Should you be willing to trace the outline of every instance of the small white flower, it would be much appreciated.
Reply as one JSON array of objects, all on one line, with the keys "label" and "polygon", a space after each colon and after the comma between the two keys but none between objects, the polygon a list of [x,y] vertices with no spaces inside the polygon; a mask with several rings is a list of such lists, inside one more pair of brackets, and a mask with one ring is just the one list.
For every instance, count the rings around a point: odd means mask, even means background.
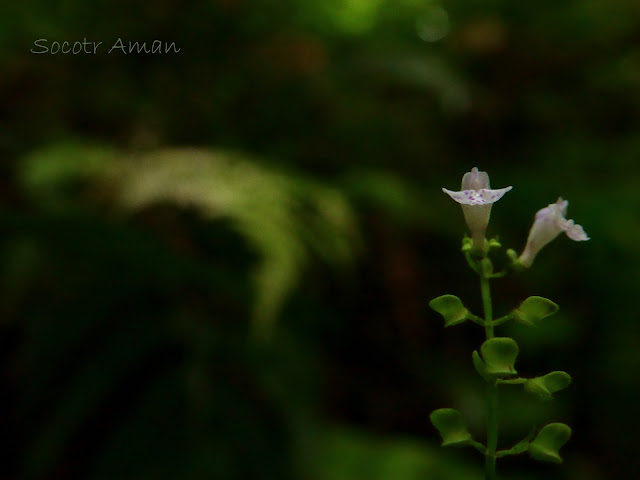
[{"label": "small white flower", "polygon": [[561,233],[565,232],[568,237],[575,241],[586,241],[590,239],[579,224],[575,224],[573,220],[567,220],[565,217],[568,205],[568,201],[559,198],[556,203],[547,206],[536,213],[534,223],[530,231],[524,251],[517,261],[526,267],[530,267],[539,251]]},{"label": "small white flower", "polygon": [[456,192],[443,188],[442,190],[457,202],[461,204],[466,222],[469,228],[473,242],[473,249],[480,251],[484,250],[485,233],[489,221],[492,204],[499,200],[504,194],[512,189],[512,186],[495,190],[490,189],[489,180],[489,175],[485,172],[479,171],[476,166],[469,172],[465,173],[462,180],[461,191]]}]

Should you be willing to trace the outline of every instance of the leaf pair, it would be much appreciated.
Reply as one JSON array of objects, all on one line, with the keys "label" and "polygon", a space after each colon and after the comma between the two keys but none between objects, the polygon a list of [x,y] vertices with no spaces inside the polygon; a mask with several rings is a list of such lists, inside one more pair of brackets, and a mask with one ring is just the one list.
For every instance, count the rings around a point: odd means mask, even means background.
[{"label": "leaf pair", "polygon": [[[532,296],[525,299],[519,307],[511,312],[508,317],[504,317],[504,320],[512,318],[519,322],[529,325],[535,325],[548,316],[556,312],[559,308],[557,304],[543,297],[536,296]],[[430,307],[442,315],[445,321],[445,327],[447,327],[459,324],[469,319],[477,318],[465,307],[460,299],[454,295],[447,294],[433,299],[429,304]]]},{"label": "leaf pair", "polygon": [[[570,438],[572,431],[567,425],[560,423],[553,423],[545,426],[540,430],[534,440],[530,441],[532,435],[528,436],[509,450],[498,452],[496,456],[514,455],[528,451],[532,458],[540,461],[556,463],[561,463],[562,459],[559,454],[559,450]],[[442,438],[442,446],[450,446],[459,447],[471,444],[472,436],[462,415],[458,410],[450,408],[442,408],[432,412],[429,419],[439,432]]]},{"label": "leaf pair", "polygon": [[562,371],[554,371],[543,376],[527,379],[519,378],[511,380],[501,380],[505,377],[509,377],[516,374],[515,363],[519,350],[518,346],[514,340],[508,337],[495,337],[484,342],[480,349],[482,356],[475,350],[472,356],[474,365],[479,374],[488,380],[498,379],[500,383],[519,383],[523,385],[525,391],[534,395],[543,401],[552,399],[554,393],[568,387],[571,382],[570,375]]}]

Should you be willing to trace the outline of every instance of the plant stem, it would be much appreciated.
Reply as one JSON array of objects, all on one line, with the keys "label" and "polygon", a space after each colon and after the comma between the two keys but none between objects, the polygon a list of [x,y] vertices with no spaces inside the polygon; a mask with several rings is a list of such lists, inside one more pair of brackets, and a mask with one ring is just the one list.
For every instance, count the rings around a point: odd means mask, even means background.
[{"label": "plant stem", "polygon": [[483,304],[485,321],[485,326],[486,338],[489,339],[494,337],[494,331],[493,318],[491,297],[489,285],[489,280],[482,272],[480,275],[482,300]]},{"label": "plant stem", "polygon": [[[496,480],[496,454],[498,435],[498,392],[496,383],[490,380],[487,384],[487,407],[488,411],[487,422],[487,450],[485,456],[485,480]],[[489,284],[489,279],[485,272],[480,272],[481,290],[485,320],[485,325],[486,339],[494,338],[494,331],[492,305]]]},{"label": "plant stem", "polygon": [[498,392],[495,384],[489,383],[487,386],[488,412],[487,449],[485,457],[485,480],[497,480],[496,467],[496,454],[498,434],[498,420],[497,416],[498,406]]}]

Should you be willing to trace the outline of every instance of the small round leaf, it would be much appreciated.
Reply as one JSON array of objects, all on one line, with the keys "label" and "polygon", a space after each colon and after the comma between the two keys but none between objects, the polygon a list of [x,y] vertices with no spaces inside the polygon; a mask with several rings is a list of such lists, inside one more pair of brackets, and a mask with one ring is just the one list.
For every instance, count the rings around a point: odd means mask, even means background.
[{"label": "small round leaf", "polygon": [[465,321],[469,312],[463,305],[461,301],[457,296],[451,295],[443,295],[432,300],[429,304],[431,308],[441,314],[445,320],[445,327],[456,325]]},{"label": "small round leaf", "polygon": [[559,308],[557,304],[543,297],[537,296],[532,296],[524,300],[520,306],[514,312],[514,318],[522,323],[529,325],[534,325],[544,318],[556,312]]},{"label": "small round leaf", "polygon": [[570,385],[571,381],[570,375],[565,372],[559,371],[554,371],[543,376],[530,379],[524,384],[525,391],[533,394],[544,400],[551,400],[554,393],[563,389]]},{"label": "small round leaf", "polygon": [[444,408],[433,411],[430,415],[430,420],[439,432],[443,439],[442,446],[465,446],[471,438],[471,434],[468,430],[466,423],[462,415],[458,410],[449,408]]},{"label": "small round leaf", "polygon": [[541,429],[537,436],[529,446],[528,450],[531,456],[536,460],[555,463],[562,463],[562,459],[559,454],[559,450],[569,439],[572,432],[570,427],[561,423],[553,423],[545,426]]},{"label": "small round leaf", "polygon": [[484,342],[481,347],[481,352],[488,375],[499,377],[513,375],[517,373],[514,367],[515,361],[519,352],[518,346],[512,338],[506,337],[494,337]]},{"label": "small round leaf", "polygon": [[491,378],[487,371],[487,367],[481,358],[477,350],[474,350],[472,357],[473,363],[476,370],[481,376],[487,380]]}]

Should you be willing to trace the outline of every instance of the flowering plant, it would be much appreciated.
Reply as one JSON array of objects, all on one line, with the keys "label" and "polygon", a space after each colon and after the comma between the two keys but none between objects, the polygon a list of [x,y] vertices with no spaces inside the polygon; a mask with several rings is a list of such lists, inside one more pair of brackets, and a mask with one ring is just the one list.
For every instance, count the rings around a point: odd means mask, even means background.
[{"label": "flowering plant", "polygon": [[[442,190],[462,206],[464,216],[471,235],[463,239],[462,250],[471,269],[479,276],[484,317],[475,316],[467,309],[459,298],[453,295],[443,295],[432,300],[429,306],[443,316],[446,327],[470,321],[484,327],[487,340],[471,355],[474,367],[487,384],[487,436],[486,445],[474,440],[461,413],[451,408],[436,409],[429,417],[442,436],[442,446],[472,446],[485,456],[485,480],[496,480],[496,462],[498,458],[528,452],[533,459],[547,462],[562,463],[559,450],[571,436],[571,428],[563,423],[549,423],[536,432],[535,428],[519,442],[507,449],[498,450],[498,409],[499,403],[498,386],[503,385],[523,385],[524,390],[544,400],[552,399],[553,394],[567,387],[571,382],[571,377],[564,371],[554,371],[539,377],[529,378],[516,376],[515,362],[520,349],[513,338],[495,336],[494,328],[510,320],[530,325],[535,325],[558,310],[558,306],[550,300],[537,296],[529,297],[507,315],[494,320],[489,280],[506,275],[507,271],[495,272],[489,254],[491,250],[502,248],[497,239],[486,240],[485,236],[493,203],[497,202],[512,186],[495,190],[490,189],[488,174],[475,168],[463,175],[461,191]],[[571,239],[577,241],[589,240],[582,227],[565,218],[568,202],[559,198],[557,202],[538,211],[523,251],[519,257],[513,249],[506,250],[513,269],[522,270],[531,267],[540,250],[563,232]]]}]

